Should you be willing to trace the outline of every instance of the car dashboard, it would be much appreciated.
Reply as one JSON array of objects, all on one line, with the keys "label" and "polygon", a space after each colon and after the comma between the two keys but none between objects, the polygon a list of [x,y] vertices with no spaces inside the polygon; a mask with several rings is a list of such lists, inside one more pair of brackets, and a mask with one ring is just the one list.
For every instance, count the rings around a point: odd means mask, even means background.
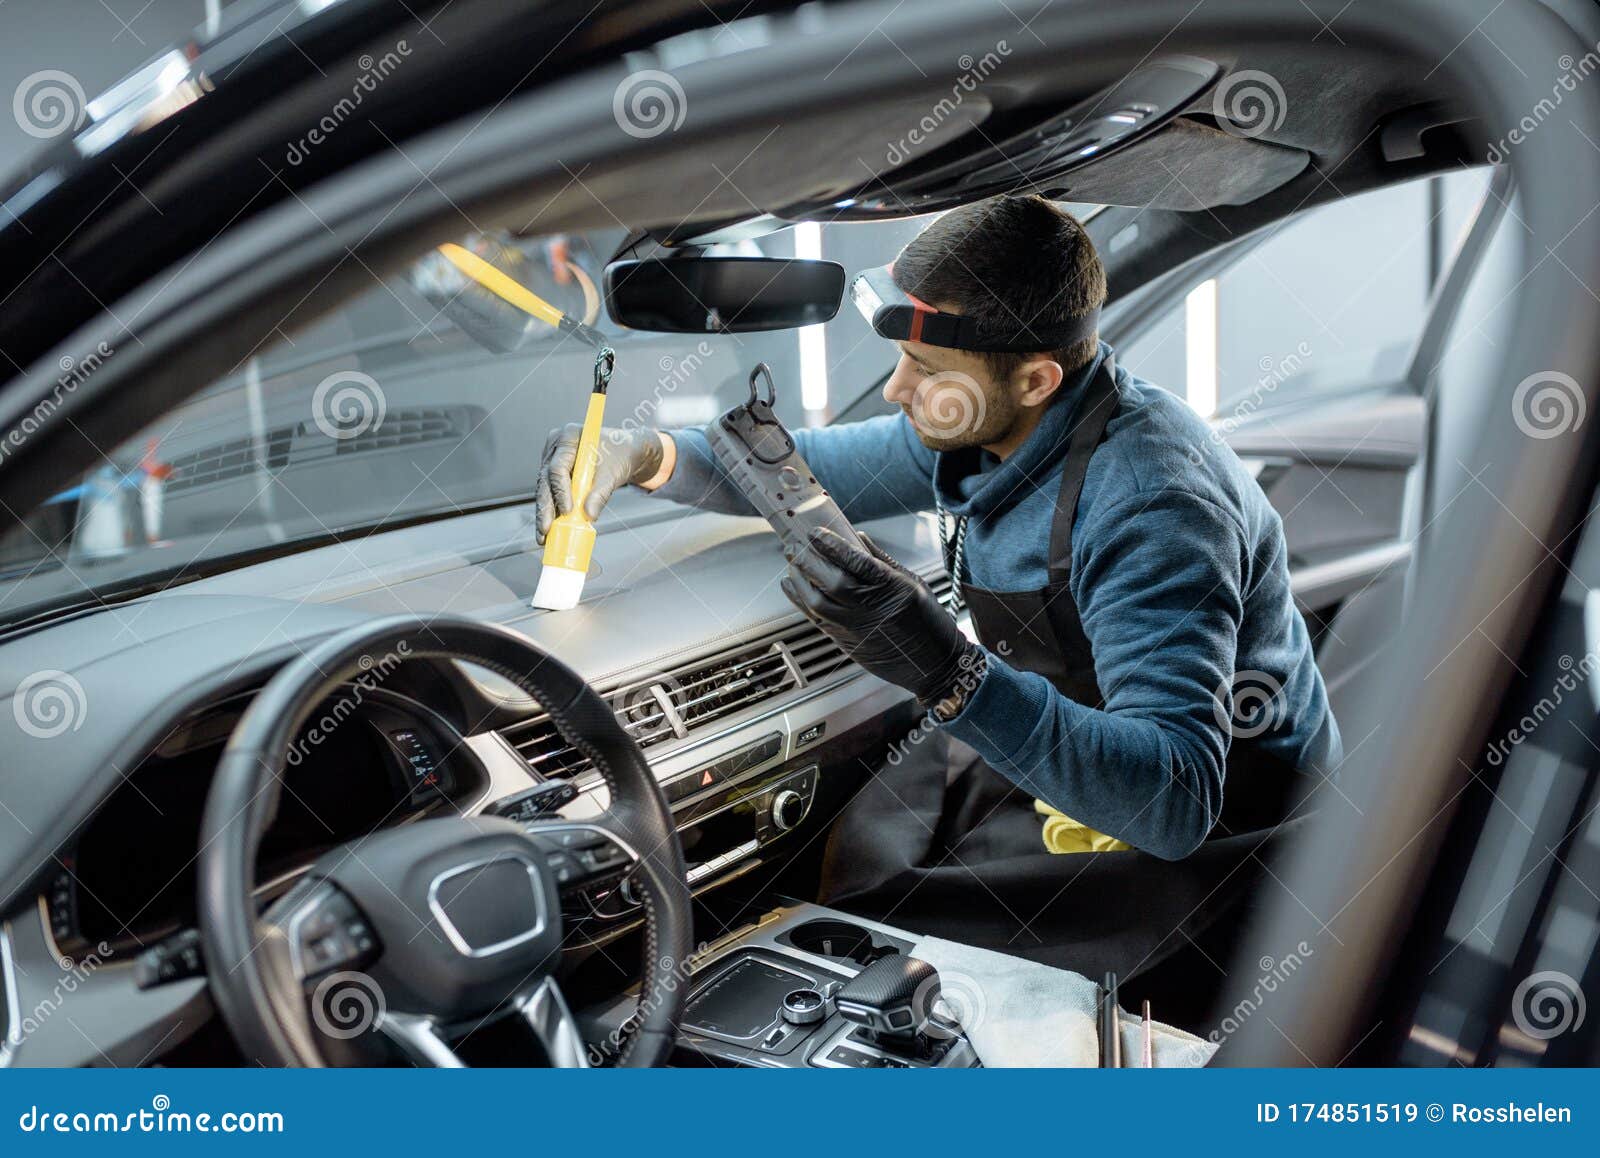
[{"label": "car dashboard", "polygon": [[[207,793],[225,743],[248,701],[246,696],[209,708],[184,722],[110,794],[76,838],[58,852],[60,867],[45,890],[50,933],[61,956],[71,958],[102,944],[114,952],[133,953],[194,924],[197,854]],[[325,851],[380,829],[471,807],[488,785],[484,772],[459,746],[449,725],[422,704],[394,692],[345,685],[316,710],[291,747],[274,819],[263,839],[256,869],[263,896],[278,893]]]},{"label": "car dashboard", "polygon": [[[383,614],[469,614],[517,629],[588,678],[643,749],[675,814],[694,892],[712,891],[815,837],[859,770],[857,756],[888,743],[915,715],[908,695],[865,674],[789,606],[776,586],[784,565],[777,541],[758,520],[692,513],[625,526],[602,534],[584,603],[573,613],[536,613],[526,601],[537,575],[527,510],[513,507],[405,529],[271,561],[0,641],[0,667],[14,687],[48,655],[82,687],[83,726],[27,745],[0,785],[11,812],[0,817],[0,1020],[15,1027],[52,992],[63,969],[79,977],[69,998],[75,1013],[0,1036],[0,1065],[135,1064],[158,1061],[213,1016],[195,938],[195,875],[205,797],[222,748],[255,691],[309,641]],[[258,900],[279,896],[327,850],[373,831],[447,813],[583,819],[609,804],[599,773],[561,737],[543,708],[490,671],[429,655],[339,687],[307,722],[290,751],[279,806],[257,861]],[[626,879],[600,879],[565,902],[574,952],[606,944],[638,927],[638,909]],[[880,543],[945,588],[933,524],[908,515],[871,526]]]}]

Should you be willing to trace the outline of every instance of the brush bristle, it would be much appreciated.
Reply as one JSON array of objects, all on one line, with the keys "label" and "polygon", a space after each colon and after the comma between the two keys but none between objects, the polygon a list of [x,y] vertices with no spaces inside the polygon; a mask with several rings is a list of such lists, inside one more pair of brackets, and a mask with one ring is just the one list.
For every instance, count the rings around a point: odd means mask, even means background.
[{"label": "brush bristle", "polygon": [[546,565],[542,569],[532,602],[533,607],[550,610],[570,610],[578,605],[583,591],[586,575],[584,571],[558,566]]}]

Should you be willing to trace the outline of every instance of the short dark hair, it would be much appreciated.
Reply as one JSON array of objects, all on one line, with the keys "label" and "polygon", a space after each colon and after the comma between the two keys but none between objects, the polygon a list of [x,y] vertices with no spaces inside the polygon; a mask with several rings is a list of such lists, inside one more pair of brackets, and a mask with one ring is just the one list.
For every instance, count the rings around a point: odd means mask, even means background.
[{"label": "short dark hair", "polygon": [[[1038,196],[1000,196],[960,207],[943,214],[908,244],[894,262],[893,279],[902,290],[934,305],[947,305],[976,320],[980,331],[1002,335],[1014,334],[1025,324],[1048,329],[1103,305],[1107,293],[1104,268],[1092,242],[1080,223],[1058,205]],[[1091,363],[1098,349],[1097,333],[1063,349],[1046,351],[1069,373]],[[1028,359],[1024,353],[983,353],[982,357],[997,375],[1008,375]]]}]

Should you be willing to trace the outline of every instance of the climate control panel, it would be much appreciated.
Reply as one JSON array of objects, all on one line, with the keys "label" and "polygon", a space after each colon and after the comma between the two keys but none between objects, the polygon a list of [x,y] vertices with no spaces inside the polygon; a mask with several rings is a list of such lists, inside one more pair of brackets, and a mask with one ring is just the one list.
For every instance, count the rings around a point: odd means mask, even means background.
[{"label": "climate control panel", "polygon": [[[697,887],[718,877],[756,855],[765,846],[801,825],[808,817],[815,798],[820,770],[816,764],[796,770],[776,768],[715,788],[719,768],[713,769],[708,791],[674,807],[674,816],[684,851],[689,885]],[[597,882],[585,899],[587,912],[575,913],[613,922],[633,915],[639,902],[625,879]]]}]

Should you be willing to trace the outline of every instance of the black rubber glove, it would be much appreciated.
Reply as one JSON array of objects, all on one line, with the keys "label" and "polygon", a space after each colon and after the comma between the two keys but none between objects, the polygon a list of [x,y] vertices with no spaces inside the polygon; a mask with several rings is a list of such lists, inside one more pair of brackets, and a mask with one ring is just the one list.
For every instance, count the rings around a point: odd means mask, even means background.
[{"label": "black rubber glove", "polygon": [[868,550],[861,550],[824,528],[813,533],[809,549],[797,552],[781,585],[788,598],[863,668],[888,682],[910,690],[925,707],[966,688],[982,670],[983,650],[964,636],[949,612],[941,605],[927,583],[891,558],[864,535]]},{"label": "black rubber glove", "polygon": [[[605,427],[601,431],[598,460],[593,486],[584,504],[584,512],[591,521],[597,519],[612,494],[621,486],[649,481],[661,469],[664,452],[658,432],[652,429],[628,429]],[[544,448],[536,494],[538,540],[543,542],[554,519],[572,510],[571,484],[582,426],[574,423],[551,432]]]}]

